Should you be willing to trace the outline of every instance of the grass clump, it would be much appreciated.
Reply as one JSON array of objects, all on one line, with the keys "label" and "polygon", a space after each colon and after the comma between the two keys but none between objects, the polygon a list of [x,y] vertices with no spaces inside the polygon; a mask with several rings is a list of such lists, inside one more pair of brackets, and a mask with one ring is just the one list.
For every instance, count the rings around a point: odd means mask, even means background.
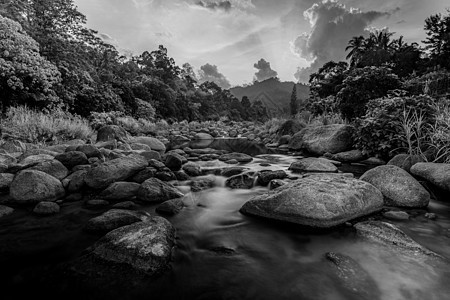
[{"label": "grass clump", "polygon": [[76,139],[89,140],[93,136],[94,132],[90,126],[88,120],[60,109],[55,110],[50,113],[46,113],[29,108],[25,106],[20,106],[16,107],[10,107],[1,122],[2,131],[4,135],[13,137],[26,142],[35,143],[59,143],[70,140]]}]

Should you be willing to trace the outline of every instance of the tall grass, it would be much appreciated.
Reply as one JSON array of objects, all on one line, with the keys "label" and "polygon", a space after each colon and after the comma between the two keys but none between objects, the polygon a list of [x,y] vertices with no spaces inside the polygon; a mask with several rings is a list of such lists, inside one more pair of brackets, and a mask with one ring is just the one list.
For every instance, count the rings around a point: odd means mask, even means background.
[{"label": "tall grass", "polygon": [[57,143],[75,139],[79,139],[88,140],[93,136],[94,132],[87,120],[80,117],[61,110],[56,110],[51,113],[46,113],[29,108],[25,106],[10,107],[1,122],[3,133],[17,138],[24,141],[32,143]]}]

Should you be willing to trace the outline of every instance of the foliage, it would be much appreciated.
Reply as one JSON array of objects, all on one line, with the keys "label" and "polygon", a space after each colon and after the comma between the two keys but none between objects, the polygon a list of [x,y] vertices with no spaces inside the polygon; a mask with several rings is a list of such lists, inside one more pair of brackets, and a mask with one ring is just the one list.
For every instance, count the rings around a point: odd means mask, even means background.
[{"label": "foliage", "polygon": [[367,105],[367,111],[365,115],[356,121],[356,133],[355,137],[356,143],[356,147],[362,150],[364,154],[373,155],[387,159],[398,153],[404,152],[409,148],[408,143],[408,139],[412,140],[416,139],[415,143],[424,145],[427,141],[417,140],[418,135],[406,132],[405,121],[414,116],[423,124],[432,124],[436,121],[434,116],[435,110],[433,107],[434,99],[424,94],[419,96],[378,98],[369,101]]},{"label": "foliage", "polygon": [[20,103],[29,103],[30,105],[43,107],[58,99],[55,94],[53,88],[60,80],[60,74],[57,68],[39,54],[39,44],[23,31],[21,25],[7,18],[0,17],[0,96],[2,100],[2,107],[4,111],[8,106]]},{"label": "foliage", "polygon": [[343,117],[349,120],[353,120],[356,118],[364,115],[366,110],[366,104],[370,99],[374,99],[386,96],[388,91],[400,88],[400,82],[398,78],[389,68],[383,67],[365,67],[361,68],[351,69],[343,82],[341,90],[337,93],[338,107]]},{"label": "foliage", "polygon": [[297,95],[296,84],[294,84],[291,96],[290,105],[290,110],[291,116],[295,116],[297,114],[298,110],[298,104]]},{"label": "foliage", "polygon": [[431,16],[426,19],[424,28],[428,37],[422,42],[427,45],[426,48],[429,51],[432,65],[439,65],[445,68],[450,69],[450,9],[447,9],[447,15],[437,14]]},{"label": "foliage", "polygon": [[10,107],[7,112],[5,117],[2,121],[2,129],[4,133],[32,143],[57,143],[77,139],[89,140],[94,133],[87,120],[63,110],[57,109],[53,110],[51,114],[31,109],[25,106]]},{"label": "foliage", "polygon": [[326,63],[315,73],[311,74],[309,82],[311,86],[310,90],[311,98],[325,98],[332,95],[336,95],[336,94],[341,88],[342,83],[346,75],[346,71],[349,65],[345,62],[337,62],[331,61]]},{"label": "foliage", "polygon": [[413,77],[408,79],[403,82],[403,88],[412,94],[417,95],[421,94],[436,95],[442,95],[446,93],[450,90],[450,72],[445,70],[441,70],[430,72],[423,75],[419,77]]}]

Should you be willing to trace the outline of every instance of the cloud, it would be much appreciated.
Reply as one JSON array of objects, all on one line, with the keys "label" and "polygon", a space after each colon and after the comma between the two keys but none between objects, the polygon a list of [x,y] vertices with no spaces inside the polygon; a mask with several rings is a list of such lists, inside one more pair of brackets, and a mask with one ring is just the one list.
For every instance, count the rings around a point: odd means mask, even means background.
[{"label": "cloud", "polygon": [[364,12],[356,8],[348,8],[344,5],[334,0],[325,0],[321,3],[316,3],[304,12],[304,17],[309,21],[311,28],[311,32],[302,34],[291,42],[291,51],[300,57],[312,62],[310,66],[305,68],[298,68],[295,76],[299,81],[306,82],[309,80],[309,75],[314,72],[325,63],[331,60],[336,61],[344,60],[346,55],[345,50],[349,40],[353,37],[365,34],[365,29],[374,21],[382,17],[387,17],[397,10],[389,12],[370,11]]},{"label": "cloud", "polygon": [[211,2],[203,1],[199,1],[195,4],[197,5],[208,9],[215,10],[220,9],[225,11],[229,11],[232,7],[232,5],[230,1],[223,1]]},{"label": "cloud", "polygon": [[258,62],[254,64],[254,68],[258,70],[255,74],[255,80],[259,81],[263,81],[270,78],[277,77],[278,73],[271,68],[270,63],[265,60],[266,59],[261,58]]},{"label": "cloud", "polygon": [[231,85],[227,78],[223,74],[218,71],[218,67],[216,65],[212,65],[208,63],[204,64],[206,65],[201,66],[199,72],[198,71],[199,77],[199,83],[202,83],[207,81],[211,81],[215,83],[219,86],[224,89],[228,89],[232,86]]}]

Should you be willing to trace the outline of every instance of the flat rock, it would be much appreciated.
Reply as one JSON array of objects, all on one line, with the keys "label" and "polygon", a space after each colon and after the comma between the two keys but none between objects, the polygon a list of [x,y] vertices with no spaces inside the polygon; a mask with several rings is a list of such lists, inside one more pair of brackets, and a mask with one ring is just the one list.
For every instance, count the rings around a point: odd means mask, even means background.
[{"label": "flat rock", "polygon": [[100,233],[105,233],[123,226],[129,225],[134,223],[148,220],[151,216],[145,212],[139,212],[127,210],[119,209],[112,209],[107,211],[101,215],[91,219],[87,222],[84,229],[89,232]]},{"label": "flat rock", "polygon": [[235,153],[230,153],[221,155],[219,158],[220,161],[226,161],[233,160],[233,159],[241,163],[247,163],[252,161],[253,159],[252,157],[246,154],[242,153],[238,153],[234,152]]},{"label": "flat rock", "polygon": [[142,201],[149,202],[162,202],[176,198],[182,197],[184,195],[180,191],[170,184],[162,181],[156,178],[150,178],[142,183],[139,189],[137,194],[137,198]]},{"label": "flat rock", "polygon": [[362,180],[370,183],[379,189],[385,198],[385,204],[389,206],[406,207],[426,207],[430,200],[430,195],[422,185],[404,169],[391,165],[386,165],[382,166],[379,166],[372,169],[363,174],[360,178]]},{"label": "flat rock", "polygon": [[15,202],[23,204],[36,203],[43,201],[55,201],[65,196],[65,191],[60,181],[54,177],[43,172],[35,170],[25,170],[18,173],[11,184],[10,189],[10,195]]},{"label": "flat rock", "polygon": [[409,218],[409,214],[405,212],[401,211],[388,211],[384,213],[383,212],[383,216],[388,219],[393,220],[408,220]]},{"label": "flat rock", "polygon": [[347,221],[379,211],[383,206],[383,197],[380,191],[370,184],[361,180],[339,176],[330,176],[327,174],[322,174],[300,179],[286,184],[264,194],[255,196],[251,200],[244,204],[240,210],[243,213],[315,227],[320,227],[325,228],[334,226],[345,223]]},{"label": "flat rock", "polygon": [[424,179],[438,187],[446,191],[450,191],[450,164],[440,163],[416,163],[410,168],[411,173]]},{"label": "flat rock", "polygon": [[361,150],[348,150],[350,151],[340,152],[335,154],[331,154],[330,158],[337,161],[342,162],[348,163],[357,162],[364,160],[366,157],[362,152]]},{"label": "flat rock", "polygon": [[304,158],[292,163],[288,169],[295,173],[310,172],[329,172],[333,173],[338,171],[338,169],[334,164],[327,160],[326,159],[309,157],[310,158]]},{"label": "flat rock", "polygon": [[243,172],[248,170],[248,168],[244,167],[236,166],[232,166],[234,167],[228,167],[221,170],[220,175],[225,177],[229,177],[237,175],[242,173]]}]

